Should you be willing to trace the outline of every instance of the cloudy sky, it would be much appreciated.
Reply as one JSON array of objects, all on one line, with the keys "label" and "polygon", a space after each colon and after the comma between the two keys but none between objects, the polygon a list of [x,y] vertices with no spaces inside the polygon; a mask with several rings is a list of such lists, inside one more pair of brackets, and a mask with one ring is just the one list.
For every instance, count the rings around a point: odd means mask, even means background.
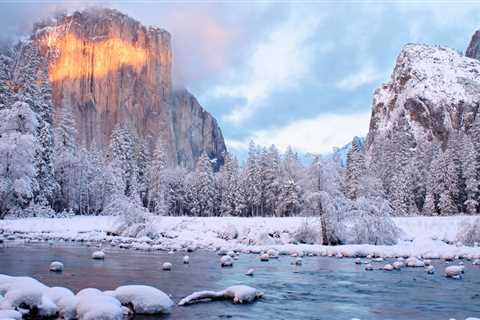
[{"label": "cloudy sky", "polygon": [[[251,139],[263,145],[275,144],[282,149],[291,144],[298,152],[313,153],[325,153],[331,151],[333,146],[343,146],[356,135],[363,136],[367,134],[373,90],[388,80],[398,54],[404,44],[414,42],[452,47],[463,53],[474,30],[480,28],[480,5],[473,1],[352,1],[280,2],[252,1],[214,2],[122,2],[109,1],[102,4],[121,10],[145,24],[163,27],[172,33],[174,52],[174,76],[177,84],[186,87],[196,95],[202,105],[216,117],[220,124],[230,150],[242,155]],[[32,21],[55,10],[71,10],[81,8],[86,2],[0,2],[0,27],[5,31],[1,37],[20,35],[29,29]]]}]

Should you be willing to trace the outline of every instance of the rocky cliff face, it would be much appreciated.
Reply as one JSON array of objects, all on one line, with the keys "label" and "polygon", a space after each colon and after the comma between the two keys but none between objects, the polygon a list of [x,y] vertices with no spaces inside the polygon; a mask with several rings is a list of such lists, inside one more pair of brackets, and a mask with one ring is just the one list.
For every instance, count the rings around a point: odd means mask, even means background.
[{"label": "rocky cliff face", "polygon": [[477,30],[473,35],[469,44],[465,55],[470,58],[476,59],[480,59],[480,30]]},{"label": "rocky cliff face", "polygon": [[425,140],[445,142],[452,130],[456,129],[468,131],[476,116],[480,105],[480,62],[461,55],[452,49],[414,44],[408,44],[402,50],[398,58],[390,81],[375,91],[373,101],[373,106],[370,127],[367,139],[367,150],[374,148],[376,140],[385,137],[394,130],[409,130],[417,143]]},{"label": "rocky cliff face", "polygon": [[186,90],[179,90],[174,92],[173,109],[173,124],[178,164],[186,166],[195,159],[199,158],[203,151],[212,159],[217,159],[214,165],[216,168],[223,164],[223,156],[218,156],[223,154],[226,149],[222,133],[215,119],[206,111],[202,108],[195,97]]},{"label": "rocky cliff face", "polygon": [[[168,146],[171,163],[192,167],[201,152],[207,151],[210,157],[222,160],[225,147],[220,130],[214,119],[197,103],[188,108],[174,102],[179,99],[172,91],[171,69],[172,63],[172,55],[170,35],[167,31],[156,28],[146,28],[136,21],[114,10],[104,9],[96,9],[79,12],[58,18],[53,22],[37,26],[32,39],[39,45],[41,52],[49,57],[49,77],[52,84],[54,105],[57,111],[69,108],[73,111],[76,122],[79,143],[87,145],[97,143],[104,147],[108,146],[113,128],[120,123],[134,128],[139,136],[147,141],[147,145],[153,146],[158,138],[163,139]],[[196,126],[202,124],[203,130],[192,129],[182,120]],[[187,142],[182,140],[190,134],[195,134],[194,138]]]}]

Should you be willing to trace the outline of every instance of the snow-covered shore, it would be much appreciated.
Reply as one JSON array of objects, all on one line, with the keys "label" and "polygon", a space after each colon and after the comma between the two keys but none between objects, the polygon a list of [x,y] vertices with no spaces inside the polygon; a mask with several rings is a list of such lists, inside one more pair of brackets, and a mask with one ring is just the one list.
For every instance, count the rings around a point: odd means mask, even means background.
[{"label": "snow-covered shore", "polygon": [[154,220],[153,227],[161,236],[154,240],[144,237],[139,239],[112,236],[111,233],[114,229],[116,218],[109,216],[83,216],[79,217],[48,219],[44,218],[36,218],[5,220],[0,221],[0,237],[8,241],[18,240],[27,242],[44,241],[66,241],[99,242],[110,245],[141,250],[194,250],[202,248],[216,250],[222,249],[256,253],[273,247],[281,253],[288,254],[293,253],[319,255],[364,256],[368,255],[385,256],[420,256],[426,258],[440,258],[444,256],[461,256],[474,259],[480,258],[480,247],[468,247],[457,243],[457,236],[463,223],[474,221],[476,216],[429,217],[414,217],[394,218],[395,223],[403,231],[398,245],[390,246],[358,245],[326,246],[315,244],[295,244],[295,233],[304,222],[315,227],[318,223],[317,219],[300,217],[284,218],[261,218],[213,217],[209,218],[187,217],[158,217]]}]

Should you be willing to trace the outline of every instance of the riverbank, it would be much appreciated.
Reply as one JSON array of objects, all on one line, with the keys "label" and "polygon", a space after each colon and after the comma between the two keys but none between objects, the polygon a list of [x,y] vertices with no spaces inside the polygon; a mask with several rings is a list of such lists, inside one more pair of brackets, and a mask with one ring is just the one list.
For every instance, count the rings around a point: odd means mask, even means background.
[{"label": "riverbank", "polygon": [[76,216],[69,218],[35,218],[4,220],[0,221],[0,238],[4,241],[22,241],[27,243],[44,241],[77,242],[109,245],[126,249],[178,251],[193,251],[198,249],[221,250],[232,250],[255,253],[274,248],[282,254],[296,254],[327,256],[364,256],[368,255],[388,257],[401,256],[420,256],[426,258],[438,258],[456,256],[472,259],[480,259],[480,247],[469,247],[459,243],[457,237],[463,224],[471,222],[478,217],[466,216],[438,217],[413,217],[393,218],[402,233],[397,244],[393,246],[359,245],[325,246],[318,244],[301,244],[295,239],[299,229],[306,224],[315,230],[319,224],[317,219],[297,217],[287,218],[266,218],[208,217],[204,218],[192,217],[156,217],[152,226],[160,236],[156,239],[119,237],[111,234],[115,229],[116,217],[108,216]]}]

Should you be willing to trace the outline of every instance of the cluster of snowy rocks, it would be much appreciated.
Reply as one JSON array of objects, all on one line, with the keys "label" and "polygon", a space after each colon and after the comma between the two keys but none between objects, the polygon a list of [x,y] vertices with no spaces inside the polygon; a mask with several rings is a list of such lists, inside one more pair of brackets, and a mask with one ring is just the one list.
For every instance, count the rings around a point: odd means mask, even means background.
[{"label": "cluster of snowy rocks", "polygon": [[102,291],[92,288],[86,288],[75,294],[69,289],[61,287],[48,287],[34,278],[26,277],[14,277],[0,274],[0,319],[22,319],[22,317],[48,318],[59,317],[63,319],[77,319],[82,320],[107,319],[116,320],[132,314],[154,314],[169,313],[174,303],[169,296],[156,288],[140,285],[132,285],[122,286],[110,291]]},{"label": "cluster of snowy rocks", "polygon": [[[69,289],[62,287],[49,287],[31,277],[16,277],[0,274],[0,320],[11,319],[18,320],[24,318],[34,318],[38,319],[57,318],[68,320],[119,320],[130,318],[135,315],[149,315],[170,313],[174,303],[168,295],[156,288],[144,285],[131,285],[121,286],[113,290],[101,291],[94,288],[81,289],[76,295]],[[177,305],[182,306],[206,300],[230,299],[235,303],[249,303],[263,296],[263,293],[254,288],[243,285],[236,285],[217,292],[213,291],[206,291],[196,292],[182,299]]]}]

